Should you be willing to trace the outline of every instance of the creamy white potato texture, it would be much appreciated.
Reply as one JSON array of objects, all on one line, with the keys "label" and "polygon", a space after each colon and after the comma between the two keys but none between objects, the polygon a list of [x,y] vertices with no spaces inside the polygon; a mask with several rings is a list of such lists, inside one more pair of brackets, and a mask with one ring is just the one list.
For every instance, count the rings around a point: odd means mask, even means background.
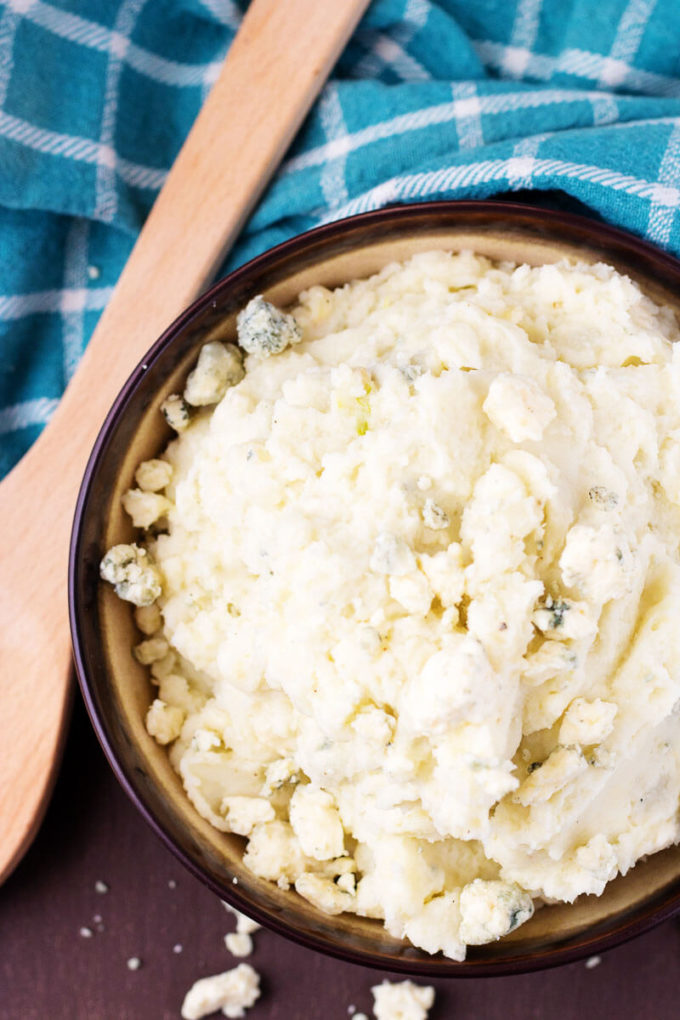
[{"label": "creamy white potato texture", "polygon": [[582,893],[600,894],[607,882],[644,856],[677,841],[680,774],[680,349],[673,315],[644,297],[636,285],[605,265],[500,266],[469,253],[430,252],[333,291],[314,286],[292,310],[301,336],[273,357],[251,345],[244,376],[210,412],[200,411],[164,454],[173,476],[162,490],[169,531],[145,543],[162,576],[162,656],[150,664],[158,691],[149,716],[149,731],[164,743],[195,807],[218,828],[248,837],[244,861],[255,873],[296,891],[330,914],[348,911],[383,920],[389,932],[431,952],[463,960],[466,946],[498,939],[531,917],[534,900],[571,901]]}]

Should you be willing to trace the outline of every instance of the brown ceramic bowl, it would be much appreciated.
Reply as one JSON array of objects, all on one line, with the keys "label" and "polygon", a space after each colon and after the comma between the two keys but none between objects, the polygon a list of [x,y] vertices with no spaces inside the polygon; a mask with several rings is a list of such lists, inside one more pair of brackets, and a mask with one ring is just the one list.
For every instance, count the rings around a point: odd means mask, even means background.
[{"label": "brown ceramic bowl", "polygon": [[471,950],[464,964],[426,954],[388,935],[379,922],[350,915],[327,917],[298,896],[252,875],[241,865],[243,839],[218,832],[196,814],[164,752],[147,734],[142,721],[153,694],[146,672],[132,657],[130,648],[138,639],[130,608],[98,580],[98,563],[109,546],[133,539],[133,528],[121,509],[121,495],[131,484],[137,464],[159,453],[171,435],[158,409],[164,396],[179,389],[201,346],[208,338],[234,338],[236,313],[254,294],[263,293],[278,305],[289,305],[301,290],[315,283],[331,287],[373,273],[389,262],[430,248],[471,249],[493,258],[540,264],[571,255],[590,261],[605,260],[631,276],[656,300],[680,309],[680,262],[633,237],[584,218],[529,207],[493,202],[450,202],[386,209],[325,226],[285,243],[249,263],[215,285],[166,331],[131,375],[106,420],[89,461],[77,506],[72,542],[69,585],[72,633],[78,674],[91,719],[114,771],[137,807],[180,860],[220,896],[270,928],[309,947],[361,964],[423,976],[488,976],[540,969],[597,953],[646,930],[680,910],[680,848],[670,849],[639,863],[629,874],[612,882],[601,897],[583,896],[575,904],[545,907],[507,939]]}]

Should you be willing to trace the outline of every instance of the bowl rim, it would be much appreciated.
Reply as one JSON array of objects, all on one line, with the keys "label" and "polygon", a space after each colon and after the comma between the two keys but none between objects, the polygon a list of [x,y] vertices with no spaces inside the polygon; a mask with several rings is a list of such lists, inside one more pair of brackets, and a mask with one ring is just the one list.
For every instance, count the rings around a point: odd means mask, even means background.
[{"label": "bowl rim", "polygon": [[87,674],[80,623],[81,599],[77,577],[82,522],[97,464],[122,411],[149,367],[157,361],[171,341],[214,303],[220,295],[251,275],[309,246],[349,234],[357,228],[399,220],[407,227],[427,215],[458,216],[463,220],[486,214],[519,223],[528,219],[553,231],[561,226],[580,233],[585,241],[630,254],[676,275],[680,290],[680,261],[668,253],[626,231],[584,215],[518,202],[490,198],[485,200],[444,200],[389,206],[327,223],[290,238],[258,255],[222,277],[185,309],[163,332],[129,374],[100,428],[85,468],[76,503],[70,541],[68,575],[68,606],[75,669],[86,710],[104,754],[124,791],[164,845],[196,877],[222,899],[280,935],[304,947],[350,963],[421,977],[443,978],[496,977],[539,971],[574,962],[602,953],[644,933],[680,912],[680,882],[676,893],[654,899],[625,913],[619,922],[608,919],[599,923],[607,929],[588,938],[583,932],[533,955],[510,956],[496,961],[472,960],[457,962],[438,955],[431,957],[391,957],[387,960],[369,951],[335,943],[326,936],[299,931],[275,914],[261,909],[242,896],[237,885],[216,882],[178,843],[135,788],[119,758],[114,739],[99,708],[96,687]]}]

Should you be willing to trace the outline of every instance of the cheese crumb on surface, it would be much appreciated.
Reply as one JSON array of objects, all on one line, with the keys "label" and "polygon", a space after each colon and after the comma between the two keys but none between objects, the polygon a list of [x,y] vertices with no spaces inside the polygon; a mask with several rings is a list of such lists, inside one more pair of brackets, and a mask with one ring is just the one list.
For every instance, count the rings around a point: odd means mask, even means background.
[{"label": "cheese crumb on surface", "polygon": [[394,983],[385,980],[379,985],[371,987],[374,999],[374,1014],[377,1020],[426,1020],[428,1012],[434,1003],[435,997],[434,987],[418,985],[410,981]]},{"label": "cheese crumb on surface", "polygon": [[253,950],[253,941],[251,935],[245,933],[233,932],[225,935],[225,943],[226,947],[231,954],[238,958],[242,958],[251,954]]},{"label": "cheese crumb on surface", "polygon": [[232,970],[198,980],[187,993],[182,1004],[181,1013],[183,1020],[198,1020],[220,1009],[226,1017],[236,1020],[245,1016],[245,1011],[254,1004],[260,995],[259,976],[249,964],[241,964]]},{"label": "cheese crumb on surface", "polygon": [[252,934],[262,928],[258,923],[229,904],[224,901],[221,901],[226,910],[234,916],[236,920],[236,932],[240,934]]}]

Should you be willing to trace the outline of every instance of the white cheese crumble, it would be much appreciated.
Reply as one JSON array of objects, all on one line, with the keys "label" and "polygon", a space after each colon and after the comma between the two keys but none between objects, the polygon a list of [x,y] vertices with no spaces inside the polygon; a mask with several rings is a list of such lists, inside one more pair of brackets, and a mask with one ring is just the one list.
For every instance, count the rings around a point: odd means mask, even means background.
[{"label": "white cheese crumble", "polygon": [[165,745],[177,739],[181,731],[185,716],[185,712],[180,708],[167,704],[157,697],[148,709],[146,717],[146,728],[150,735],[155,738],[158,743]]},{"label": "white cheese crumble", "polygon": [[582,698],[575,698],[564,713],[558,736],[560,744],[565,745],[573,744],[590,745],[600,744],[611,734],[619,707],[615,704],[598,699],[592,701]]},{"label": "white cheese crumble", "polygon": [[138,662],[143,665],[149,665],[162,659],[168,654],[169,648],[167,640],[161,636],[155,636],[134,646],[133,653]]},{"label": "white cheese crumble", "polygon": [[506,433],[513,443],[519,443],[525,440],[540,440],[546,427],[555,417],[556,411],[554,402],[535,381],[530,378],[502,373],[492,381],[483,408],[493,424]]},{"label": "white cheese crumble", "polygon": [[417,985],[409,980],[393,983],[386,980],[379,985],[371,987],[374,1000],[374,1013],[376,1020],[426,1020],[428,1012],[434,1003],[435,991],[433,987]]},{"label": "white cheese crumble", "polygon": [[223,798],[221,805],[221,811],[227,818],[229,825],[229,830],[239,835],[245,836],[250,835],[255,825],[264,822],[274,820],[276,816],[275,810],[267,799],[256,797],[233,796]]},{"label": "white cheese crumble", "polygon": [[404,540],[390,533],[381,532],[377,535],[372,555],[369,562],[370,569],[378,573],[400,576],[408,574],[415,570],[416,564],[412,550]]},{"label": "white cheese crumble", "polygon": [[260,929],[260,924],[243,914],[234,907],[222,900],[224,908],[237,919],[237,930],[224,935],[224,944],[231,955],[235,957],[249,957],[253,951],[253,934]]},{"label": "white cheese crumble", "polygon": [[429,497],[425,502],[422,513],[424,522],[427,527],[433,530],[443,530],[450,526],[450,520],[448,515],[445,510],[433,501]]},{"label": "white cheese crumble", "polygon": [[290,823],[304,853],[321,862],[344,855],[344,832],[336,804],[332,796],[326,791],[312,785],[296,786],[290,801],[289,810]]},{"label": "white cheese crumble", "polygon": [[236,933],[241,934],[252,934],[261,929],[261,927],[258,923],[229,904],[224,901],[221,901],[226,910],[234,916],[236,921]]},{"label": "white cheese crumble", "polygon": [[[141,468],[130,509],[153,519],[146,550],[119,546],[106,557],[102,575],[145,604],[134,617],[143,636],[136,650],[158,688],[147,729],[164,743],[197,811],[219,829],[246,837],[244,863],[255,875],[296,891],[328,914],[347,911],[382,920],[392,936],[461,961],[466,945],[499,939],[532,916],[532,897],[569,902],[581,894],[596,894],[642,857],[680,840],[677,804],[680,787],[680,627],[680,485],[680,356],[672,313],[656,306],[629,280],[604,265],[497,266],[469,253],[428,252],[335,290],[312,287],[287,314],[256,297],[239,316],[238,339],[247,353],[244,377],[229,386],[210,414],[195,413],[177,394],[165,402],[180,434],[161,457],[170,480],[158,489],[159,468]],[[191,386],[212,387],[214,350],[194,371]],[[140,582],[149,567],[156,586]],[[161,509],[168,533],[155,527]]]},{"label": "white cheese crumble", "polygon": [[251,954],[253,950],[253,941],[252,936],[246,933],[232,932],[225,935],[224,939],[227,950],[234,956],[238,958],[243,958]]},{"label": "white cheese crumble", "polygon": [[295,889],[300,895],[326,913],[333,915],[352,910],[354,903],[353,894],[343,890],[339,885],[330,879],[312,873],[303,873],[295,880]]},{"label": "white cheese crumble", "polygon": [[153,636],[159,631],[162,625],[162,619],[160,610],[157,604],[154,603],[150,605],[136,607],[134,614],[135,622],[139,630],[144,634],[148,636]]},{"label": "white cheese crumble", "polygon": [[249,964],[240,964],[235,968],[225,972],[196,981],[184,998],[181,1010],[182,1020],[198,1020],[220,1009],[226,1018],[241,1018],[245,1016],[245,1011],[253,1005],[260,995],[259,976]]},{"label": "white cheese crumble", "polygon": [[162,517],[166,515],[171,505],[169,500],[159,493],[144,491],[140,489],[129,489],[122,498],[123,507],[131,519],[134,527],[147,529]]},{"label": "white cheese crumble", "polygon": [[156,459],[151,459],[140,464],[135,473],[135,480],[139,489],[148,492],[157,492],[165,488],[170,482],[172,478],[172,467],[166,460]]}]

